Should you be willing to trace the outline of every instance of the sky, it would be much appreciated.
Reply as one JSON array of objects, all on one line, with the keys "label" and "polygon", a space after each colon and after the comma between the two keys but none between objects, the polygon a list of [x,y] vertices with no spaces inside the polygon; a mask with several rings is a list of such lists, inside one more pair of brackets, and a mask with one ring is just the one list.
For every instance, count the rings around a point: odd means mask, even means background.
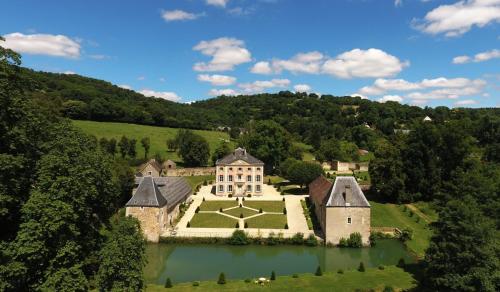
[{"label": "sky", "polygon": [[48,0],[0,0],[3,12],[0,18],[0,34],[7,40],[0,45],[21,52],[24,66],[43,71],[82,75],[104,80],[146,95],[181,102],[190,102],[220,95],[250,94],[286,90],[321,94],[354,95],[381,102],[392,101],[419,106],[478,107],[500,107],[500,0],[465,0],[461,1],[417,0],[122,0],[88,0],[70,1]]}]

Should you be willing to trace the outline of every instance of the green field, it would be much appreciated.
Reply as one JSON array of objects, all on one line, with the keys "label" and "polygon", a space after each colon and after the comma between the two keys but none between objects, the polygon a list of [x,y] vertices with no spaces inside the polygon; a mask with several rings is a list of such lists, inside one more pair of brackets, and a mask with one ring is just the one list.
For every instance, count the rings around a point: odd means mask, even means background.
[{"label": "green field", "polygon": [[225,211],[224,212],[224,213],[235,217],[240,218],[240,214],[242,214],[244,219],[245,218],[254,215],[258,214],[258,212],[246,208],[240,207],[242,208],[236,208]]},{"label": "green field", "polygon": [[219,211],[220,208],[224,209],[239,206],[238,202],[231,200],[214,200],[212,201],[204,201],[200,206],[200,210],[203,211]]},{"label": "green field", "polygon": [[[401,230],[407,228],[413,230],[413,238],[406,243],[407,247],[414,252],[420,257],[424,256],[425,250],[428,246],[432,232],[426,222],[415,213],[410,218],[410,209],[407,209],[405,213],[402,205],[388,204],[377,203],[370,200],[371,208],[371,227],[396,227]],[[420,218],[418,223],[416,218]]]},{"label": "green field", "polygon": [[188,176],[184,177],[188,182],[193,190],[199,185],[203,184],[204,181],[210,182],[215,180],[215,176],[213,175],[206,175],[202,176]]},{"label": "green field", "polygon": [[198,213],[193,216],[190,222],[190,227],[195,228],[235,228],[235,226],[238,221],[229,217],[215,213]]},{"label": "green field", "polygon": [[227,283],[223,285],[216,284],[216,280],[210,281],[201,281],[197,287],[190,283],[175,284],[172,288],[167,289],[159,285],[148,285],[146,291],[154,292],[161,291],[221,291],[354,291],[357,289],[374,289],[381,292],[385,286],[390,286],[398,291],[403,290],[408,290],[415,287],[415,280],[411,274],[401,269],[394,266],[388,266],[383,270],[372,268],[367,269],[366,272],[359,272],[356,270],[348,270],[341,274],[334,272],[326,272],[321,276],[315,276],[312,274],[301,274],[296,278],[289,276],[278,276],[276,280],[269,283],[263,286],[251,282],[247,283],[242,280],[234,280],[228,279]]},{"label": "green field", "polygon": [[[175,152],[167,152],[166,141],[168,139],[174,138],[178,130],[174,128],[150,126],[124,123],[104,122],[73,120],[74,125],[82,129],[85,133],[93,135],[99,139],[103,137],[108,138],[106,139],[114,138],[118,141],[123,135],[137,140],[137,150],[139,158],[144,157],[144,150],[140,144],[140,140],[145,137],[149,137],[151,142],[151,147],[149,155],[151,158],[157,153],[166,159],[170,159],[177,162],[182,162],[182,161]],[[224,132],[197,130],[193,130],[193,132],[202,136],[208,141],[212,153],[219,144],[220,144],[222,140],[229,140],[229,135]]]},{"label": "green field", "polygon": [[287,216],[283,214],[266,214],[259,216],[248,219],[245,220],[245,223],[248,223],[248,228],[272,229],[283,229],[285,228],[285,224],[287,224]]},{"label": "green field", "polygon": [[264,212],[277,212],[282,213],[285,206],[285,202],[281,201],[248,201],[248,200],[244,202],[244,206],[259,210],[261,207]]}]

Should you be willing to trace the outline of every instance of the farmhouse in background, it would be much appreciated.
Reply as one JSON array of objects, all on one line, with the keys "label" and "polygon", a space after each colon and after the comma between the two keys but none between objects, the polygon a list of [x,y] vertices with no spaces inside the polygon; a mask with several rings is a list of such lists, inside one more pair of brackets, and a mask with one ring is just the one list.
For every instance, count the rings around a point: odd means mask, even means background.
[{"label": "farmhouse in background", "polygon": [[321,175],[309,185],[309,193],[310,199],[314,205],[315,212],[325,236],[325,242],[334,244],[338,244],[341,238],[349,238],[350,234],[357,232],[361,234],[364,246],[369,244],[371,212],[371,207],[359,186],[354,177],[348,176],[337,176],[334,184]]},{"label": "farmhouse in background", "polygon": [[245,196],[249,194],[258,196],[262,195],[262,189],[264,174],[263,175],[264,163],[247,152],[246,149],[238,148],[228,155],[216,161],[216,195],[223,196],[230,194],[236,196]]},{"label": "farmhouse in background", "polygon": [[162,172],[162,165],[160,165],[154,158],[152,159],[151,159],[145,163],[138,167],[138,172],[135,176],[148,176],[159,177]]},{"label": "farmhouse in background", "polygon": [[368,171],[368,163],[345,162],[344,162],[336,160],[333,160],[331,164],[331,170],[333,170],[341,173],[344,172],[344,173],[349,172],[356,170],[361,171]]},{"label": "farmhouse in background", "polygon": [[136,187],[133,191],[133,195],[126,205],[126,215],[136,217],[140,222],[143,233],[148,241],[158,242],[160,234],[164,232],[168,227],[172,225],[179,213],[179,205],[184,202],[190,197],[192,190],[185,178],[181,177],[153,177],[149,175],[142,177],[136,177]]}]

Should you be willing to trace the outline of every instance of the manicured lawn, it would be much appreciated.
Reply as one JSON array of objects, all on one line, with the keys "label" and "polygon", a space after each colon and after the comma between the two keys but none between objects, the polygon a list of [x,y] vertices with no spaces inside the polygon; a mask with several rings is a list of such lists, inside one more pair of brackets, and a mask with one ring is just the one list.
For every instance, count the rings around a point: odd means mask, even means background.
[{"label": "manicured lawn", "polygon": [[[167,152],[166,141],[167,139],[174,138],[178,130],[174,128],[150,126],[124,123],[102,122],[89,121],[73,120],[74,125],[82,129],[85,133],[95,135],[99,140],[102,136],[108,139],[114,138],[118,141],[124,135],[130,138],[136,139],[138,141],[136,146],[137,152],[137,157],[144,157],[144,150],[140,143],[140,140],[145,137],[149,137],[151,142],[151,148],[149,154],[151,158],[157,153],[166,159],[170,159],[180,163],[181,161],[176,152]],[[213,131],[193,130],[193,132],[202,136],[206,139],[209,144],[212,153],[221,142],[221,139],[229,140],[229,136],[226,132]],[[232,147],[234,143],[230,142]]]},{"label": "manicured lawn", "polygon": [[264,286],[260,286],[254,283],[245,283],[244,280],[234,280],[228,279],[227,284],[221,285],[217,284],[215,279],[212,281],[202,281],[197,288],[190,283],[174,284],[173,288],[166,289],[159,285],[148,285],[146,291],[154,292],[161,291],[202,291],[206,292],[215,291],[258,291],[262,290],[269,291],[354,291],[357,289],[374,289],[381,292],[385,286],[391,286],[398,291],[401,290],[408,290],[415,287],[414,280],[411,274],[401,269],[394,266],[388,266],[383,270],[371,268],[366,270],[366,272],[359,272],[356,270],[348,270],[341,274],[334,272],[326,272],[321,276],[315,276],[312,274],[300,274],[298,278],[294,278],[291,276],[278,276],[276,280]]},{"label": "manicured lawn", "polygon": [[314,226],[313,225],[312,219],[311,216],[315,216],[315,214],[313,214],[314,210],[309,210],[309,208],[305,200],[301,200],[301,204],[303,211],[303,213],[306,219],[309,231],[310,230],[312,230]]},{"label": "manicured lawn", "polygon": [[285,179],[279,176],[265,176],[264,179],[264,183],[267,184],[268,184],[268,183],[270,179],[273,184],[278,184],[284,181]]},{"label": "manicured lawn", "polygon": [[436,211],[433,207],[432,203],[428,202],[421,202],[412,203],[412,205],[413,205],[417,208],[425,215],[431,220],[431,222],[437,221],[438,217],[438,213]]},{"label": "manicured lawn", "polygon": [[198,213],[193,216],[190,222],[190,227],[197,228],[235,228],[235,226],[238,221],[229,217],[215,213]]},{"label": "manicured lawn", "polygon": [[186,176],[185,178],[193,189],[195,189],[197,185],[199,185],[203,183],[205,181],[210,182],[208,181],[213,181],[215,180],[215,176],[211,175],[206,175],[204,176]]},{"label": "manicured lawn", "polygon": [[282,214],[265,214],[260,216],[259,216],[245,220],[245,223],[248,223],[248,228],[274,229],[284,229],[285,224],[287,223],[287,219],[286,215]]},{"label": "manicured lawn", "polygon": [[414,251],[419,257],[423,256],[428,245],[432,232],[427,224],[421,217],[418,223],[417,221],[418,215],[416,214],[410,217],[410,210],[408,209],[404,213],[402,205],[388,204],[383,204],[370,201],[371,207],[371,223],[372,227],[396,227],[402,230],[406,228],[413,230],[413,238],[409,241],[406,244],[410,250]]},{"label": "manicured lawn", "polygon": [[244,214],[243,215],[244,218],[248,217],[252,215],[258,214],[258,212],[245,208],[241,208],[237,207],[239,208],[232,209],[225,211],[224,212],[224,213],[240,218],[240,214]]},{"label": "manicured lawn", "polygon": [[259,210],[261,207],[263,211],[268,212],[278,212],[282,213],[285,206],[285,202],[281,201],[252,201],[246,200],[248,201],[243,202],[243,205],[251,208]]},{"label": "manicured lawn", "polygon": [[200,210],[203,211],[219,211],[220,208],[224,209],[232,207],[238,206],[238,203],[234,200],[226,201],[220,200],[217,200],[213,201],[204,201],[200,206]]}]

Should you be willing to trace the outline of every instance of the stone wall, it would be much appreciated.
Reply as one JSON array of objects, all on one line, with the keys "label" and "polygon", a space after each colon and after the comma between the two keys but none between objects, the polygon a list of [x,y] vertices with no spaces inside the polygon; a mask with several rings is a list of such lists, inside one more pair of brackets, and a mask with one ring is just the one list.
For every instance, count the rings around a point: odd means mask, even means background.
[{"label": "stone wall", "polygon": [[164,169],[164,175],[169,176],[194,176],[211,175],[215,175],[216,170],[215,167],[199,167],[197,168],[186,168],[168,169]]},{"label": "stone wall", "polygon": [[126,216],[132,216],[138,219],[139,221],[144,235],[147,240],[153,242],[158,242],[160,234],[166,229],[168,222],[166,206],[162,208],[152,207],[126,207]]},{"label": "stone wall", "polygon": [[[349,238],[350,234],[357,232],[361,234],[363,243],[365,245],[369,245],[370,227],[370,208],[354,207],[326,207],[325,232],[325,241],[334,244],[338,244],[341,238]],[[351,219],[351,224],[348,223],[349,216]]]}]

